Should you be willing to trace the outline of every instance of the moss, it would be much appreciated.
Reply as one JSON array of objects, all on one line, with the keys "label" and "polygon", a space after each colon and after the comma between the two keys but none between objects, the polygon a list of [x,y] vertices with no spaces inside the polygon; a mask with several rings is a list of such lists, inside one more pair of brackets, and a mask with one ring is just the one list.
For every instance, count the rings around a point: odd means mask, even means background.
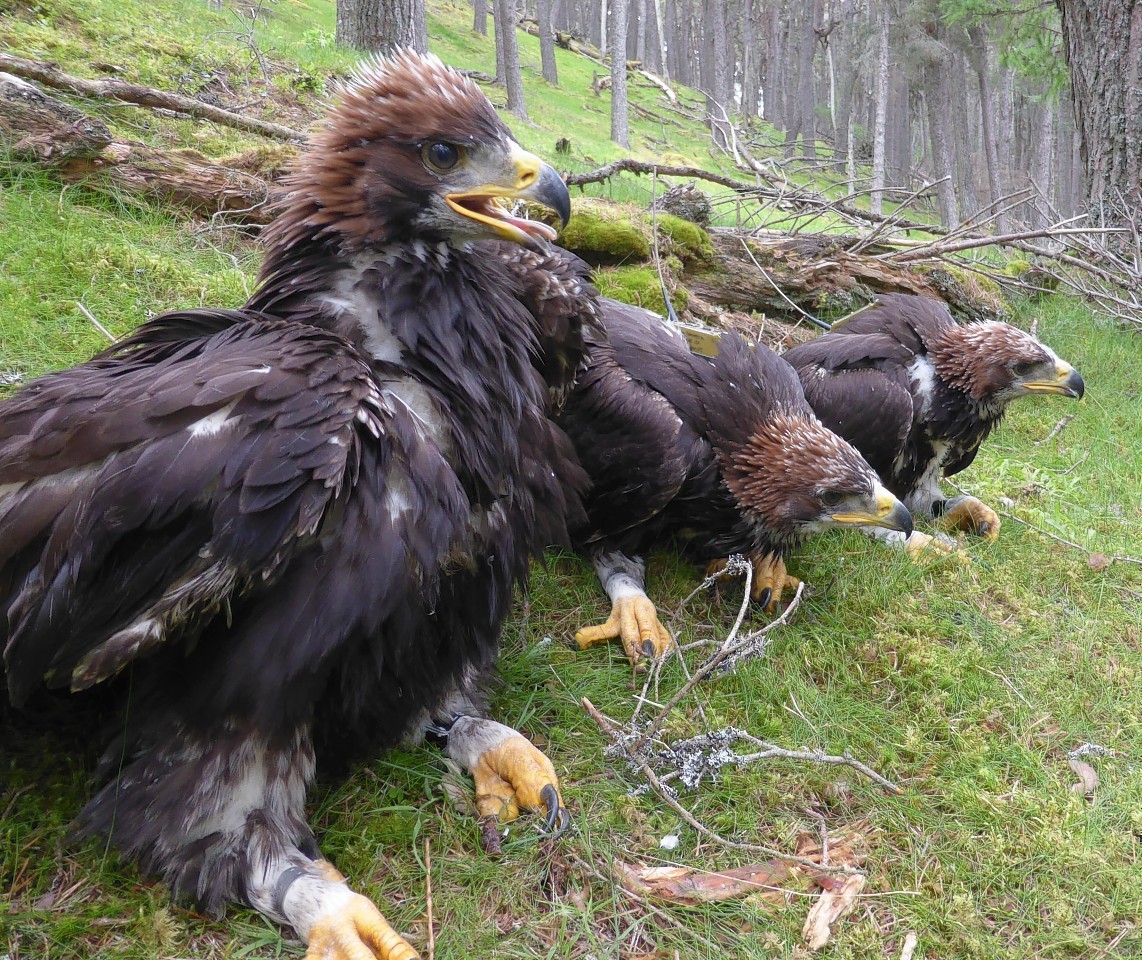
[{"label": "moss", "polygon": [[669,237],[678,255],[684,260],[704,260],[712,257],[714,250],[708,234],[698,225],[670,214],[662,213],[657,216],[656,220],[658,228],[662,233]]},{"label": "moss", "polygon": [[216,162],[228,167],[271,179],[275,179],[285,171],[289,164],[298,154],[298,148],[287,144],[267,144],[257,146],[222,158]]},{"label": "moss", "polygon": [[561,233],[559,243],[592,264],[616,264],[650,259],[651,242],[621,207],[605,214],[596,209],[587,209],[577,206],[569,224]]},{"label": "moss", "polygon": [[[652,266],[634,266],[630,267],[606,267],[595,272],[595,284],[602,295],[660,313],[664,311],[662,289],[657,270]],[[679,287],[670,296],[675,310],[681,310],[686,304],[688,297],[684,288]]]}]

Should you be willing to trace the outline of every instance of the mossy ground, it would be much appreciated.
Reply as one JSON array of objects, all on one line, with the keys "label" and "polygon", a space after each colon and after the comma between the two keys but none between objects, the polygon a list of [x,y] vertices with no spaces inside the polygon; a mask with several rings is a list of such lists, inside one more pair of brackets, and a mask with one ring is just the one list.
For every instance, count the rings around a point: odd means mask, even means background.
[{"label": "mossy ground", "polygon": [[[920,934],[919,956],[944,960],[1138,956],[1142,891],[1142,721],[1142,566],[1119,559],[1104,567],[1096,555],[1142,554],[1142,403],[1139,340],[1098,321],[1077,302],[1057,297],[1017,314],[1087,378],[1084,401],[1022,401],[960,482],[1037,529],[1006,519],[997,544],[968,543],[973,563],[918,567],[855,536],[824,536],[799,552],[790,565],[814,590],[764,659],[703,685],[699,692],[710,725],[733,724],[785,746],[848,750],[903,786],[904,796],[889,796],[850,772],[782,762],[737,771],[681,800],[705,823],[729,836],[789,848],[797,830],[865,822],[873,841],[867,866],[871,884],[827,951],[836,958],[898,957],[907,930]],[[583,696],[620,721],[634,709],[631,674],[617,648],[574,654],[566,643],[578,626],[604,618],[607,607],[585,563],[555,555],[535,570],[534,590],[508,625],[495,714],[532,735],[555,761],[576,826],[553,850],[539,845],[531,817],[513,826],[498,860],[483,854],[474,822],[445,799],[443,758],[430,747],[394,752],[313,793],[310,814],[326,851],[421,949],[427,944],[425,841],[430,848],[436,957],[744,958],[799,957],[806,897],[777,909],[743,901],[698,908],[642,907],[607,878],[613,858],[720,869],[750,858],[699,840],[669,809],[648,796],[630,797],[637,781],[602,756],[603,738],[578,703]],[[0,373],[28,377],[89,356],[105,344],[77,303],[118,335],[158,310],[201,304],[233,306],[245,299],[257,264],[257,249],[240,236],[7,166],[0,180]],[[211,921],[185,909],[98,843],[70,844],[66,828],[88,795],[91,764],[101,745],[86,728],[44,736],[33,722],[5,719],[0,728],[0,950],[14,960],[296,957],[304,952],[249,910]],[[80,0],[18,7],[0,0],[0,43],[90,75],[93,60],[128,66],[134,79],[170,87],[181,70],[247,67],[250,56],[232,11],[179,0]],[[330,46],[332,3],[282,1],[256,33],[263,49],[291,68],[274,76],[283,103],[306,105],[313,86],[349,62]],[[724,636],[738,607],[734,586],[681,603],[700,575],[667,552],[651,557],[649,587],[681,641]],[[539,81],[530,80],[534,116],[553,127],[515,125],[527,145],[542,152],[573,109],[578,148],[600,161],[614,157],[591,140],[603,125],[582,87],[592,68],[561,53],[568,86],[546,111]],[[117,106],[107,110],[126,130],[220,155],[248,148],[251,141],[202,124],[157,120]],[[469,34],[464,10],[435,7],[434,35],[447,60],[487,70],[489,42]],[[1113,749],[1115,756],[1094,760],[1101,782],[1091,799],[1074,794],[1065,752],[1088,740]],[[678,736],[702,727],[691,699],[671,722]],[[664,669],[660,700],[685,680],[677,659]],[[1076,417],[1053,439],[1039,444],[1066,413]],[[682,844],[668,854],[657,843],[669,832]]]}]

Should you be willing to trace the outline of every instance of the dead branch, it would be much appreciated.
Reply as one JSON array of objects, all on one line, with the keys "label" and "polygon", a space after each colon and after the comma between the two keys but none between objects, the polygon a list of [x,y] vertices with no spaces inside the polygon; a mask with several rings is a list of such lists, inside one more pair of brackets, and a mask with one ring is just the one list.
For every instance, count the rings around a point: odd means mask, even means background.
[{"label": "dead branch", "polygon": [[305,139],[304,133],[275,123],[248,117],[178,94],[116,80],[89,80],[66,74],[49,64],[0,52],[0,69],[23,78],[34,80],[46,86],[79,96],[113,100],[153,109],[166,109],[185,115],[193,116],[237,129],[291,142],[299,142]]},{"label": "dead branch", "polygon": [[272,187],[260,174],[213,162],[193,151],[161,151],[136,143],[114,141],[107,127],[100,121],[52,97],[24,80],[0,73],[0,144],[13,159],[39,162],[51,168],[66,181],[176,205],[208,217],[221,214],[242,222],[264,224],[271,218],[267,202]]}]

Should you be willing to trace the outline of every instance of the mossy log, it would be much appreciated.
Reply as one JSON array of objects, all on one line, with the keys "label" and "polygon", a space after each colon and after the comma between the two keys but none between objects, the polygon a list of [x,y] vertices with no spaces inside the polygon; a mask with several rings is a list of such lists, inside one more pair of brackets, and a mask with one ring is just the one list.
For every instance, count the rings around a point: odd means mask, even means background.
[{"label": "mossy log", "polygon": [[226,214],[229,219],[258,224],[268,223],[270,183],[257,172],[214,162],[194,151],[161,151],[136,143],[116,141],[102,121],[52,97],[26,81],[8,74],[0,74],[0,147],[14,160],[34,161],[47,166],[68,183],[84,183],[97,189],[111,190],[185,208],[199,215]]}]

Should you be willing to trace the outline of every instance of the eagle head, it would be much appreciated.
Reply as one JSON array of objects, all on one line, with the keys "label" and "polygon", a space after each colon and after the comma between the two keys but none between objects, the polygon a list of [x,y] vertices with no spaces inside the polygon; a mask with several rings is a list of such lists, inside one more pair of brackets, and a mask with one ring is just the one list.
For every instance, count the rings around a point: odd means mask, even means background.
[{"label": "eagle head", "polygon": [[830,430],[806,410],[776,410],[741,444],[722,447],[721,462],[724,480],[742,511],[772,544],[792,544],[807,535],[838,526],[871,526],[912,533],[912,518],[907,508],[883,486],[874,470],[853,446]]},{"label": "eagle head", "polygon": [[1085,391],[1084,381],[1077,371],[1029,333],[1003,322],[984,322],[964,325],[949,325],[930,346],[930,354],[937,376],[946,383],[967,393],[984,410],[998,416],[1012,399],[1034,393],[1053,393],[1081,399]]},{"label": "eagle head", "polygon": [[290,244],[309,238],[332,243],[348,254],[409,242],[447,242],[458,247],[480,239],[505,239],[534,248],[556,237],[555,230],[543,223],[514,217],[500,204],[503,199],[524,199],[549,207],[565,225],[570,215],[570,195],[558,172],[518,145],[488,99],[472,80],[432,56],[403,51],[386,58],[367,60],[337,95],[322,124],[285,178],[277,201],[278,217],[267,233],[268,241]]}]

